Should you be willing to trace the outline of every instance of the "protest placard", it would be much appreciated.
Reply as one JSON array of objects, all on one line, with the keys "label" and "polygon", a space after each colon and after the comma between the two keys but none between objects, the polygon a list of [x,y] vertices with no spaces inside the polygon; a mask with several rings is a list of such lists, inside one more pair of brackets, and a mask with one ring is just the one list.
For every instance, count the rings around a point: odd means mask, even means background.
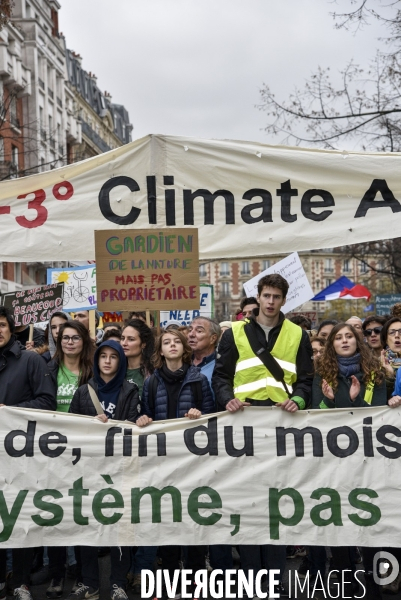
[{"label": "protest placard", "polygon": [[188,325],[192,322],[194,318],[201,316],[212,318],[214,309],[214,293],[213,295],[214,286],[206,284],[200,284],[200,302],[199,309],[187,310],[180,310],[160,311],[160,326],[165,327],[166,323],[171,320],[177,321],[182,325]]},{"label": "protest placard", "polygon": [[288,281],[289,287],[285,304],[281,310],[285,314],[295,309],[311,299],[314,295],[306,274],[300,261],[298,253],[294,252],[287,257],[281,260],[248,281],[244,285],[244,289],[247,297],[257,296],[257,286],[258,282],[263,276],[277,273],[281,275]]},{"label": "protest placard", "polygon": [[55,268],[47,270],[47,283],[64,283],[63,310],[67,312],[73,312],[81,310],[92,310],[97,308],[96,277],[96,265],[92,264],[87,266],[81,266],[64,268]]},{"label": "protest placard", "polygon": [[383,315],[390,314],[390,311],[393,305],[401,302],[401,294],[383,294],[381,295],[377,295],[375,300],[376,304],[376,314]]},{"label": "protest placard", "polygon": [[0,548],[16,548],[38,546],[158,546],[163,545],[258,544],[380,547],[401,547],[401,521],[399,517],[399,483],[401,476],[401,445],[397,440],[401,435],[399,411],[388,407],[301,411],[291,414],[276,408],[248,407],[239,415],[225,412],[203,416],[199,420],[175,419],[156,422],[143,429],[132,423],[112,420],[104,424],[92,417],[45,411],[5,407],[0,410]]},{"label": "protest placard", "polygon": [[61,283],[13,292],[2,295],[2,304],[8,308],[13,314],[16,326],[45,323],[49,320],[52,314],[57,311],[63,310],[63,291],[64,285]]},{"label": "protest placard", "polygon": [[98,303],[99,310],[104,311],[183,309],[198,309],[200,304],[199,287],[199,265],[198,232],[195,228],[176,229],[165,228],[146,230],[111,230],[95,232],[95,242],[97,273]]}]

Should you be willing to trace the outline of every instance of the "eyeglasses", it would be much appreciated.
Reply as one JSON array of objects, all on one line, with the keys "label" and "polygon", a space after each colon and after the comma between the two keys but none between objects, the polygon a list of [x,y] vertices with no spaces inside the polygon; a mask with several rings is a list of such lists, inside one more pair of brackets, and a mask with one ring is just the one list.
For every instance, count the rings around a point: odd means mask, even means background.
[{"label": "eyeglasses", "polygon": [[75,343],[78,342],[82,339],[81,336],[77,335],[71,336],[63,335],[61,339],[63,341],[61,342],[67,343],[71,341]]},{"label": "eyeglasses", "polygon": [[392,329],[387,332],[389,336],[394,336],[398,333],[401,337],[401,329]]},{"label": "eyeglasses", "polygon": [[370,337],[374,332],[377,335],[379,335],[383,327],[381,326],[379,327],[375,327],[371,329],[366,329],[364,330],[364,334],[366,337]]}]

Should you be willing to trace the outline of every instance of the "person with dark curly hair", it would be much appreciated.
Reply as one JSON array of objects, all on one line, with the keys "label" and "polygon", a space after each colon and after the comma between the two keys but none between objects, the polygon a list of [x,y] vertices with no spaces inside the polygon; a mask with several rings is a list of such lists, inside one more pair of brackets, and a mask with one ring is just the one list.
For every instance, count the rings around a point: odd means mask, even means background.
[{"label": "person with dark curly hair", "polygon": [[330,333],[322,355],[317,362],[315,376],[312,389],[312,408],[342,408],[387,405],[387,395],[384,375],[379,361],[372,353],[359,334],[352,325],[344,323],[336,324]]},{"label": "person with dark curly hair", "polygon": [[142,396],[143,385],[146,377],[153,373],[153,367],[151,359],[154,349],[154,337],[150,328],[140,319],[132,319],[122,328],[121,337],[121,344],[127,359],[127,370],[126,377],[127,381],[135,383],[138,385],[140,396]]},{"label": "person with dark curly hair", "polygon": [[[379,360],[363,340],[361,335],[350,323],[339,323],[333,327],[329,335],[321,357],[316,361],[316,372],[312,389],[312,408],[328,409],[387,405],[387,394],[384,373]],[[334,564],[334,568],[344,572],[349,572],[351,576],[348,581],[344,581],[343,597],[354,597],[354,589],[356,582],[351,581],[352,577],[351,573],[355,572],[356,552],[354,547],[337,546],[331,548]],[[310,546],[309,555],[312,565],[311,574],[316,575],[318,571],[323,575],[325,567],[326,555],[322,546]],[[366,548],[361,548],[363,555],[365,568],[367,572],[373,570],[373,558],[372,549]],[[388,404],[393,407],[401,403],[401,397]]]}]

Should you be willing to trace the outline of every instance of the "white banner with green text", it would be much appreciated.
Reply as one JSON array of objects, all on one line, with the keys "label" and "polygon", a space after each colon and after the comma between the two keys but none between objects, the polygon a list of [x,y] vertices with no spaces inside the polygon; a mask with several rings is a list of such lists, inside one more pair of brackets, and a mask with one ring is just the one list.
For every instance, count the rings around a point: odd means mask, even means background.
[{"label": "white banner with green text", "polygon": [[181,419],[158,422],[142,429],[128,422],[109,421],[106,425],[94,418],[42,411],[4,407],[0,409],[0,547],[71,545],[120,546],[124,545],[277,544],[384,546],[401,547],[400,491],[401,471],[401,418],[399,409],[379,408],[302,411],[291,415],[278,408],[249,408],[234,414],[225,412],[205,416],[198,420]]}]

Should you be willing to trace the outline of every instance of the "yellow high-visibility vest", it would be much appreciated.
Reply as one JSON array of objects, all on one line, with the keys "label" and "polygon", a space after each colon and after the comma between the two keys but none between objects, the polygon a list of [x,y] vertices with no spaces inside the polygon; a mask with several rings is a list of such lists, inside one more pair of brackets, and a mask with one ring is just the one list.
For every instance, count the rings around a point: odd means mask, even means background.
[{"label": "yellow high-visibility vest", "polygon": [[[239,354],[234,377],[234,396],[243,402],[248,398],[259,400],[269,399],[275,402],[282,402],[289,397],[282,383],[277,381],[259,358],[253,352],[244,329],[247,321],[240,321],[232,324],[234,339]],[[283,369],[284,373],[284,380],[291,394],[292,386],[297,378],[296,359],[302,336],[302,329],[290,321],[285,319],[282,324],[279,335],[271,351],[272,355]]]}]

